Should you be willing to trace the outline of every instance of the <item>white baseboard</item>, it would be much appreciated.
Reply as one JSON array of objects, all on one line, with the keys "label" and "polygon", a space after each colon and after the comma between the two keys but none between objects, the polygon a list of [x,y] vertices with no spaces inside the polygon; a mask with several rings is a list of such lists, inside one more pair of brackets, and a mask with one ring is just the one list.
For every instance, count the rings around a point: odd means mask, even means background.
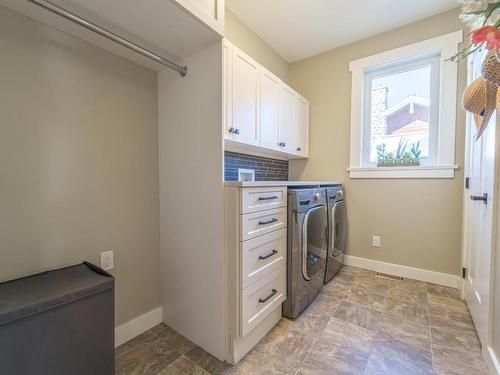
[{"label": "white baseboard", "polygon": [[496,354],[492,348],[488,346],[486,351],[483,347],[483,354],[491,370],[492,369],[496,375],[500,375],[500,363],[496,355]]},{"label": "white baseboard", "polygon": [[352,256],[345,255],[344,264],[358,267],[402,277],[409,278],[455,288],[460,288],[460,276],[442,273],[421,269],[385,262]]},{"label": "white baseboard", "polygon": [[162,322],[162,307],[160,306],[129,321],[115,328],[115,347],[117,347],[137,336],[154,327]]}]

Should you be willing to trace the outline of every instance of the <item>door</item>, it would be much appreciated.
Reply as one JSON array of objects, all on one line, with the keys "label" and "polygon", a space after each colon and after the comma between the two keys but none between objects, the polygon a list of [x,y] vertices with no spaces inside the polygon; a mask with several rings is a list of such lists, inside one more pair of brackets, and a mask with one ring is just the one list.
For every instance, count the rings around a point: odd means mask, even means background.
[{"label": "door", "polygon": [[303,276],[306,280],[310,280],[320,273],[324,272],[327,252],[326,247],[326,208],[323,206],[316,206],[305,213],[302,231],[302,270]]},{"label": "door", "polygon": [[293,131],[292,140],[293,138],[293,153],[299,156],[308,157],[308,143],[309,121],[309,103],[303,98],[296,94],[294,108]]},{"label": "door", "polygon": [[[476,127],[472,117],[468,113],[467,124],[466,174],[469,178],[469,188],[464,191],[464,248],[463,265],[467,270],[464,282],[464,295],[480,338],[483,345],[487,346],[488,342],[490,311],[490,295],[492,282],[493,246],[493,230],[495,207],[494,191],[495,181],[495,156],[496,152],[495,133],[495,115],[479,140],[475,142]],[[480,60],[476,58],[470,62],[470,79],[474,79],[479,74]]]},{"label": "door", "polygon": [[280,102],[281,82],[277,77],[262,68],[261,71],[261,83],[260,106],[260,120],[261,146],[276,150],[280,150],[279,143],[279,108]]},{"label": "door", "polygon": [[259,115],[259,85],[260,67],[256,62],[233,45],[232,86],[232,120],[233,124],[232,135],[232,140],[252,145],[259,145]]},{"label": "door", "polygon": [[279,146],[281,151],[289,153],[293,153],[295,149],[292,138],[293,132],[293,110],[295,97],[295,93],[288,87],[283,85],[281,88],[279,108]]}]

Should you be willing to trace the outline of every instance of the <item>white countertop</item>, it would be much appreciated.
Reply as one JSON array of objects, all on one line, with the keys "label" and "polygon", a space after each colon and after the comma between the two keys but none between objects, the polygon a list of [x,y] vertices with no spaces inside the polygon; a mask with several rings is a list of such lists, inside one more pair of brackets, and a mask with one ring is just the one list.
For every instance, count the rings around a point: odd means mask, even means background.
[{"label": "white countertop", "polygon": [[338,181],[227,181],[223,184],[227,187],[253,187],[286,186],[288,187],[293,186],[312,186],[317,185],[339,185],[342,183]]}]

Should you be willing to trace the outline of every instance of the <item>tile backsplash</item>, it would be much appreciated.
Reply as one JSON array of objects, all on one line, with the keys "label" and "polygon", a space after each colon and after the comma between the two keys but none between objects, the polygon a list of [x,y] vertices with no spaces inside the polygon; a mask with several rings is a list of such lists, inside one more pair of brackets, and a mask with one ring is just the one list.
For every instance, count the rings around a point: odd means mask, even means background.
[{"label": "tile backsplash", "polygon": [[274,159],[248,155],[225,151],[224,156],[224,172],[226,181],[238,181],[238,168],[255,170],[255,181],[279,181],[288,180],[288,161]]}]

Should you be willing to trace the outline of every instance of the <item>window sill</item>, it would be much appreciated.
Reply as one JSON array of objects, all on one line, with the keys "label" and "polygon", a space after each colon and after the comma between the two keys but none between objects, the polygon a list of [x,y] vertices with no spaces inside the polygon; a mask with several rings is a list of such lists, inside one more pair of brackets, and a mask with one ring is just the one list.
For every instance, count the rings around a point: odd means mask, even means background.
[{"label": "window sill", "polygon": [[395,179],[438,178],[444,179],[447,178],[454,178],[455,170],[459,169],[458,165],[440,165],[438,166],[426,166],[404,167],[365,167],[367,168],[360,167],[348,168],[349,178],[354,179]]}]

